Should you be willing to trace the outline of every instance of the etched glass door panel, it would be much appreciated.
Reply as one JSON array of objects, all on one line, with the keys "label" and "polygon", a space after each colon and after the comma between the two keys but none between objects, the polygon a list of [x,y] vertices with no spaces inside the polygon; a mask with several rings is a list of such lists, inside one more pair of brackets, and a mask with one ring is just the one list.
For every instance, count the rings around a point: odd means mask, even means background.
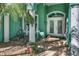
[{"label": "etched glass door panel", "polygon": [[62,20],[58,20],[58,26],[57,24],[58,28],[58,34],[62,34],[63,33],[62,30],[63,32],[62,27]]},{"label": "etched glass door panel", "polygon": [[54,33],[54,21],[52,20],[50,20],[50,33]]}]

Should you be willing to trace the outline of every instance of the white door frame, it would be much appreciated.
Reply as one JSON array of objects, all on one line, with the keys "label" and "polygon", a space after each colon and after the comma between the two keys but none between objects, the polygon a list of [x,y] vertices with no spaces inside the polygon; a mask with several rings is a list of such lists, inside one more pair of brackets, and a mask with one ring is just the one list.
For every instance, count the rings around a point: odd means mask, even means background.
[{"label": "white door frame", "polygon": [[37,17],[37,26],[36,31],[38,34],[39,30],[39,21],[38,14],[34,15]]},{"label": "white door frame", "polygon": [[[63,26],[65,23],[65,13],[60,11],[54,11],[47,14],[47,34],[50,34],[49,31],[49,17],[48,16],[53,13],[60,13],[64,15],[63,20]],[[64,26],[63,28],[63,34],[64,32]],[[60,36],[58,35],[56,33],[56,36]],[[51,34],[53,35],[55,35],[55,34]],[[60,35],[63,36],[65,35]]]},{"label": "white door frame", "polygon": [[[35,42],[35,22],[32,24],[29,23],[29,42]],[[35,20],[35,11],[29,10],[29,13],[30,11]]]},{"label": "white door frame", "polygon": [[28,31],[29,26],[25,25],[27,22],[26,23],[24,17],[22,17],[22,28],[23,32],[27,35],[29,35],[29,29]]}]

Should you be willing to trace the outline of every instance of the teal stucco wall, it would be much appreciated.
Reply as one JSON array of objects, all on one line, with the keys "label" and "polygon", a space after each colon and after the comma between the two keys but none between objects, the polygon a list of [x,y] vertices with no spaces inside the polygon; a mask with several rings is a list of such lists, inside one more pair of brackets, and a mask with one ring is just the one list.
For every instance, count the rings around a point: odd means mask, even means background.
[{"label": "teal stucco wall", "polygon": [[46,35],[46,25],[45,27],[46,21],[45,23],[46,17],[46,12],[45,5],[41,4],[40,3],[37,7],[37,12],[39,20],[39,30],[40,32],[44,32]]},{"label": "teal stucco wall", "polygon": [[[17,18],[14,18],[14,17],[10,15],[9,17],[10,17],[9,32],[9,38],[14,38],[12,37],[16,36],[17,30],[18,32],[20,28],[21,30],[22,26],[22,18],[17,16]],[[0,24],[1,22],[0,26],[1,24],[0,29],[0,42],[4,42],[4,16],[2,14],[1,20]]]},{"label": "teal stucco wall", "polygon": [[10,16],[10,34],[9,32],[10,38],[11,38],[15,37],[17,32],[22,28],[22,18],[17,16],[17,18],[15,18],[12,16]]},{"label": "teal stucco wall", "polygon": [[66,4],[62,3],[64,4],[60,4],[48,6],[46,8],[46,12],[47,14],[54,11],[61,11],[65,13],[68,13],[69,4],[65,3]]},{"label": "teal stucco wall", "polygon": [[0,28],[0,42],[3,42],[4,36],[3,38],[4,32],[4,18],[5,17],[1,16]]},{"label": "teal stucco wall", "polygon": [[45,37],[47,34],[47,14],[54,11],[60,11],[65,13],[66,14],[66,18],[65,19],[67,18],[68,14],[69,4],[64,3],[62,4],[52,5],[48,6],[44,4],[40,3],[41,4],[37,4],[36,14],[37,13],[39,17],[39,29],[40,31],[45,33]]},{"label": "teal stucco wall", "polygon": [[71,6],[69,4],[69,9],[68,16],[67,27],[67,35],[66,39],[67,37],[67,42],[70,48],[71,38],[71,32],[70,34],[71,30]]}]

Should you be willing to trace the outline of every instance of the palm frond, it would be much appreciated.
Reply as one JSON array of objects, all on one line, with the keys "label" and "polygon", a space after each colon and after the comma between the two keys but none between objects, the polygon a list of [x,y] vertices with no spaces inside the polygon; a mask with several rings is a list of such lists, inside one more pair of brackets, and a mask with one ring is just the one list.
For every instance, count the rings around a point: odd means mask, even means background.
[{"label": "palm frond", "polygon": [[25,17],[25,18],[28,22],[33,23],[33,18],[30,14],[27,9],[27,4],[21,3],[15,4],[17,3],[15,3],[8,5],[4,4],[0,4],[1,9],[0,7],[0,13],[2,14],[6,13],[4,14],[8,13],[14,17],[15,19],[13,20],[16,20],[18,14],[19,17]]}]

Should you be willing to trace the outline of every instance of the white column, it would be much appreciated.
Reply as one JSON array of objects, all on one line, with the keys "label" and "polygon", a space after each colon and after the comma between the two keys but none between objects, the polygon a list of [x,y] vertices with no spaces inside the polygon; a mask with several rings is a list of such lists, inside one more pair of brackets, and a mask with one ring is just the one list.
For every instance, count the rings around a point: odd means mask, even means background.
[{"label": "white column", "polygon": [[[35,21],[34,22],[33,24],[29,24],[29,42],[35,42]],[[34,21],[35,19],[35,11],[29,10],[30,15],[34,18]]]},{"label": "white column", "polygon": [[29,24],[29,42],[35,42],[35,24]]},{"label": "white column", "polygon": [[[79,16],[78,18],[79,14],[79,8],[72,8],[71,11],[71,31],[74,25],[77,30],[79,27],[78,26],[79,22],[78,24],[78,20]],[[71,37],[72,41],[71,39],[71,45],[74,45],[78,47],[79,49],[79,44],[78,39],[77,41],[76,38],[77,38],[76,35],[77,36],[79,35],[77,33],[79,32],[77,31],[75,33],[75,35],[73,35],[76,37],[75,39],[73,38],[75,37]]]},{"label": "white column", "polygon": [[9,14],[6,14],[4,17],[4,42],[8,42],[9,40]]},{"label": "white column", "polygon": [[[74,30],[73,32],[70,32],[76,34],[74,35],[71,34],[71,49],[70,52],[71,50],[71,55],[75,56],[79,56],[79,49],[78,51],[79,47],[79,34],[78,36],[79,30],[79,6],[77,5],[76,5],[72,8],[71,8],[71,30]],[[74,26],[77,30],[75,32],[75,29],[72,29]]]},{"label": "white column", "polygon": [[[79,19],[78,14],[79,14],[78,11],[79,13],[79,8],[72,8],[71,11],[71,31],[74,25],[78,30],[77,24],[78,25],[79,24],[78,21],[78,17]],[[79,42],[76,40],[77,36],[74,40],[74,37],[71,37],[72,41],[71,39],[71,45],[74,45],[78,47],[79,49]],[[73,36],[76,36],[78,31],[74,33],[76,34]]]}]

